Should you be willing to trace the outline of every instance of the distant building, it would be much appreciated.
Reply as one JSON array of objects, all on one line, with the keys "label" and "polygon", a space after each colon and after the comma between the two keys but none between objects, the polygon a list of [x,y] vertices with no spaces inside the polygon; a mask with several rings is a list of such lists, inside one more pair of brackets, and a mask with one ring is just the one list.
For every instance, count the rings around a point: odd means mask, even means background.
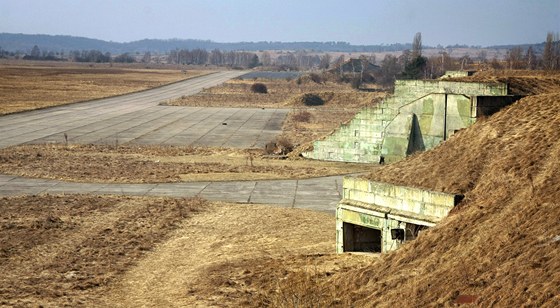
[{"label": "distant building", "polygon": [[[380,66],[373,64],[367,59],[361,59],[353,58],[344,62],[342,65],[342,73],[347,74],[351,74],[368,73],[372,73],[380,70]],[[329,70],[330,72],[339,73],[341,69],[341,66],[336,67]]]}]

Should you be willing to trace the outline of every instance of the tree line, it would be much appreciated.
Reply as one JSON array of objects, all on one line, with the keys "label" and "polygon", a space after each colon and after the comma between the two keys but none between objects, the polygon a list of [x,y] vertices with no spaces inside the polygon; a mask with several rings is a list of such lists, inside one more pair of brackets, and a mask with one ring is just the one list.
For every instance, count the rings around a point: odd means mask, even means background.
[{"label": "tree line", "polygon": [[[209,65],[248,68],[253,68],[260,65],[283,70],[302,70],[315,69],[324,70],[336,67],[341,67],[345,61],[344,54],[335,59],[328,53],[320,54],[303,50],[295,51],[278,51],[273,55],[267,51],[257,53],[245,51],[227,51],[216,49],[210,51],[201,48],[189,49],[174,49],[163,56],[158,54],[152,55],[149,51],[142,54],[138,52],[113,55],[109,52],[104,53],[98,50],[74,50],[66,53],[42,50],[36,44],[29,53],[9,52],[0,48],[0,58],[20,58],[32,60],[47,60],[101,63],[113,62],[130,63],[137,62],[148,63],[152,62],[187,65]],[[438,54],[427,57],[422,54],[422,42],[421,33],[417,33],[411,44],[406,44],[412,49],[406,49],[399,55],[387,55],[377,63],[374,54],[363,57],[371,63],[380,65],[380,69],[376,74],[376,82],[390,86],[396,78],[402,79],[435,78],[443,75],[447,70],[458,70],[470,68],[515,69],[535,69],[556,70],[560,69],[560,39],[558,34],[548,33],[544,44],[535,50],[530,46],[523,47],[519,46],[511,48],[504,57],[490,59],[485,50],[480,50],[476,57],[465,56],[457,57],[451,57],[452,48],[442,49]]]},{"label": "tree line", "polygon": [[174,64],[201,65],[208,65],[224,66],[246,68],[252,68],[261,65],[258,55],[255,53],[243,51],[228,51],[226,52],[216,49],[209,52],[204,49],[192,49],[194,50],[183,49],[177,50],[177,49],[169,52],[167,63]]},{"label": "tree line", "polygon": [[396,79],[431,79],[439,77],[449,70],[484,69],[521,69],[534,70],[538,69],[547,70],[560,70],[560,38],[558,34],[548,33],[542,54],[537,53],[531,45],[525,49],[519,46],[511,48],[507,53],[503,60],[499,60],[495,57],[489,60],[485,50],[481,50],[475,59],[467,55],[460,57],[451,57],[450,53],[446,51],[439,52],[439,54],[428,57],[422,55],[421,33],[417,33],[413,39],[412,50],[404,50],[400,56],[386,55],[380,63],[380,69],[376,76],[376,81],[381,84],[388,86],[392,85]]}]

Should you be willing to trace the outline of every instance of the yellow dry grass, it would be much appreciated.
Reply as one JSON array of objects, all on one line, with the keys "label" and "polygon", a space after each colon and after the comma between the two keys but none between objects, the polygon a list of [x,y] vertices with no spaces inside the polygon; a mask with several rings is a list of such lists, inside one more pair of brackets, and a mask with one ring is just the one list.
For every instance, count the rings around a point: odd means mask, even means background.
[{"label": "yellow dry grass", "polygon": [[54,106],[134,92],[151,88],[207,73],[210,71],[197,71],[193,70],[185,71],[174,69],[154,69],[123,67],[111,67],[107,65],[93,65],[92,67],[81,65],[39,62],[35,65],[17,63],[13,64],[2,62],[0,66],[0,114],[5,114]]},{"label": "yellow dry grass", "polygon": [[216,181],[270,180],[277,179],[299,179],[362,172],[364,168],[363,164],[298,160],[294,161],[263,158],[261,150],[246,150],[165,146],[144,146],[122,145],[118,146],[96,145],[84,145],[45,144],[41,145],[24,145],[0,149],[0,173],[37,178],[45,178],[79,182],[148,183]]},{"label": "yellow dry grass", "polygon": [[[293,98],[301,94],[315,92],[335,91],[339,93],[357,93],[346,84],[340,84],[331,82],[317,83],[309,80],[305,80],[300,82],[296,80],[277,79],[273,80],[265,79],[246,80],[240,79],[233,79],[219,86],[213,87],[191,96],[187,96],[171,101],[165,104],[177,106],[230,107],[269,108],[290,108]],[[268,93],[264,94],[260,93],[253,93],[250,88],[255,83],[261,83],[266,85]]]}]

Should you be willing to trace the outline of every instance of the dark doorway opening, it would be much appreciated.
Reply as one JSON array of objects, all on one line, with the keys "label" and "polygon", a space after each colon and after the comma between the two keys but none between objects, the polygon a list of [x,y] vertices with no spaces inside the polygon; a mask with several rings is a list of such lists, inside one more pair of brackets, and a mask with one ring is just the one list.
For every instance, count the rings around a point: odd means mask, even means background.
[{"label": "dark doorway opening", "polygon": [[381,252],[382,236],[380,230],[364,227],[344,222],[343,225],[343,252],[374,252],[379,253]]}]

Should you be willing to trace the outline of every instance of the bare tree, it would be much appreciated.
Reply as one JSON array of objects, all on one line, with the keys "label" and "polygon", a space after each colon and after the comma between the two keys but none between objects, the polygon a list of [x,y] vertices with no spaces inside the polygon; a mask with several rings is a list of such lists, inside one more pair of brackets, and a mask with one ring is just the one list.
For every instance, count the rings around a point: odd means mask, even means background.
[{"label": "bare tree", "polygon": [[30,56],[33,58],[37,59],[41,57],[41,52],[38,46],[36,45],[34,45],[31,51]]},{"label": "bare tree", "polygon": [[363,83],[363,79],[364,71],[368,68],[369,64],[369,62],[366,56],[362,55],[361,57],[360,55],[360,68],[361,66],[360,73],[360,84]]},{"label": "bare tree", "polygon": [[543,53],[543,65],[545,70],[551,70],[560,69],[560,40],[557,33],[555,36],[551,31],[547,35],[546,42]]},{"label": "bare tree", "polygon": [[414,59],[422,56],[422,40],[421,33],[419,32],[417,32],[414,37],[412,45],[412,50],[411,57],[414,61]]},{"label": "bare tree", "polygon": [[264,51],[261,56],[261,61],[263,65],[263,66],[267,66],[267,67],[272,65],[272,59],[270,53],[268,51]]},{"label": "bare tree", "polygon": [[376,55],[372,53],[368,58],[368,61],[372,64],[376,64]]},{"label": "bare tree", "polygon": [[398,58],[392,55],[388,54],[384,58],[381,63],[381,69],[379,73],[379,81],[381,85],[386,86],[392,85],[395,80],[395,76],[401,71],[401,67],[398,62]]},{"label": "bare tree", "polygon": [[329,53],[325,53],[322,57],[321,55],[319,67],[321,69],[328,69],[330,65],[331,59],[331,57]]},{"label": "bare tree", "polygon": [[482,63],[486,63],[487,61],[487,51],[483,49],[479,51],[477,57],[481,64]]},{"label": "bare tree", "polygon": [[144,63],[150,63],[151,61],[151,57],[152,57],[150,52],[148,50],[143,56],[141,62]]},{"label": "bare tree", "polygon": [[529,46],[526,53],[525,58],[526,65],[526,69],[532,70],[536,69],[537,61],[537,59],[532,47],[530,46]]},{"label": "bare tree", "polygon": [[343,70],[345,59],[344,55],[340,55],[335,62],[336,67],[340,68],[339,69],[339,73],[341,78],[343,75]]},{"label": "bare tree", "polygon": [[523,51],[521,47],[517,47],[510,49],[507,53],[506,57],[506,61],[508,65],[509,69],[519,69],[523,67],[523,57],[522,55]]}]

